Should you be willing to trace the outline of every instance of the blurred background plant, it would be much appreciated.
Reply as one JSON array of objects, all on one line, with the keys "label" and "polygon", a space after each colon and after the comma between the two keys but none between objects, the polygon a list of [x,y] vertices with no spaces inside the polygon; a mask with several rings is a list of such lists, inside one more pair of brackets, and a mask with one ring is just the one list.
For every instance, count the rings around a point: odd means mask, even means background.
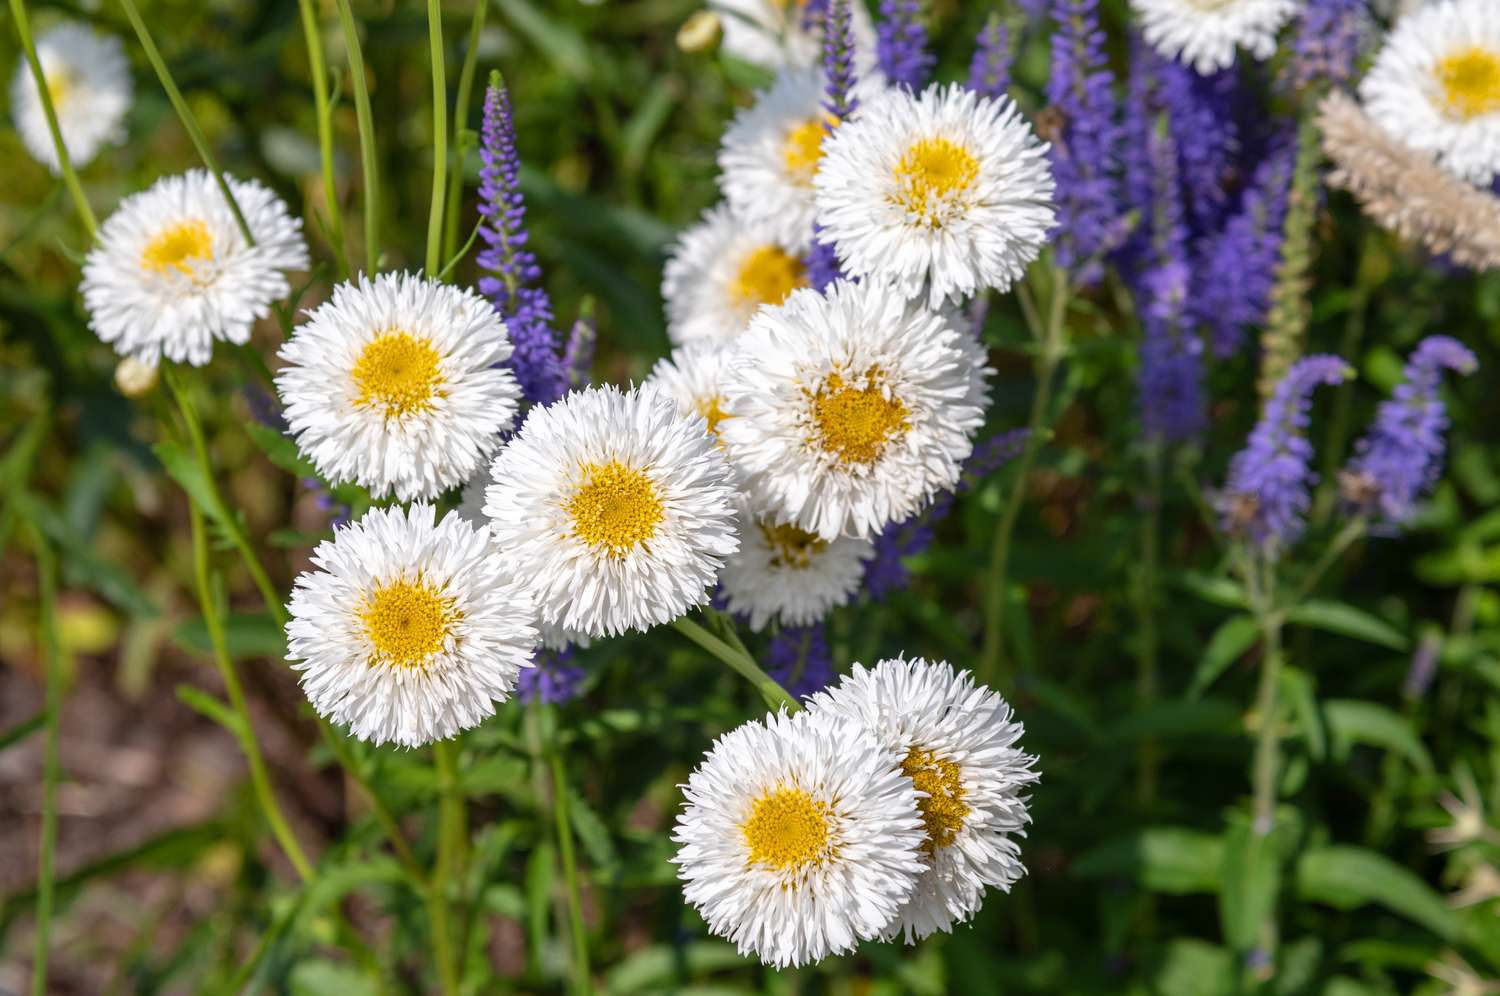
[{"label": "blurred background plant", "polygon": [[[381,794],[379,810],[324,746],[249,572],[221,550],[228,637],[270,779],[314,869],[302,882],[264,826],[198,604],[188,504],[157,460],[170,400],[88,332],[76,289],[86,239],[61,183],[0,131],[0,645],[0,991],[27,988],[39,939],[52,954],[46,992],[428,992],[436,987],[420,880],[440,833],[430,804],[446,790],[467,798],[470,835],[452,891],[464,992],[554,991],[579,985],[562,850],[581,875],[581,919],[592,982],[604,992],[1371,994],[1500,992],[1500,534],[1499,404],[1486,372],[1500,367],[1500,280],[1429,258],[1370,226],[1345,194],[1322,194],[1306,141],[1272,328],[1293,331],[1265,353],[1337,353],[1359,376],[1321,397],[1310,430],[1321,472],[1307,540],[1286,569],[1315,582],[1283,611],[1285,657],[1270,715],[1253,708],[1267,633],[1204,511],[1259,412],[1260,366],[1247,351],[1209,368],[1202,440],[1162,452],[1135,420],[1139,320],[1112,276],[1072,296],[1055,340],[1033,341],[1013,301],[990,309],[983,331],[998,373],[993,428],[1025,425],[1041,384],[1047,423],[1028,459],[977,482],[912,558],[904,587],[836,614],[825,638],[837,664],[908,652],[970,665],[1002,653],[982,642],[1001,613],[1007,688],[1044,772],[1024,853],[1031,875],[967,926],[912,950],[878,944],[807,969],[777,973],[748,964],[685,907],[668,855],[677,788],[711,739],[759,709],[756,693],[677,638],[627,636],[549,663],[534,695],[463,738],[455,782],[419,752],[356,747],[351,763]],[[471,38],[478,71],[466,115],[450,124],[464,177],[446,247],[463,244],[475,221],[481,81],[500,68],[511,90],[532,242],[560,317],[595,303],[598,381],[639,381],[667,348],[657,285],[670,239],[716,199],[714,154],[727,119],[768,76],[714,51],[715,26],[692,0],[492,0],[479,23],[468,1],[444,3],[451,102]],[[339,2],[148,0],[139,4],[172,74],[225,168],[269,183],[307,223],[316,264],[298,306],[317,304],[348,260],[366,259],[360,137]],[[271,355],[281,329],[263,321],[251,350],[227,350],[189,386],[218,478],[279,591],[352,501],[319,488],[281,435],[253,354]],[[1342,560],[1314,563],[1338,536],[1338,467],[1420,339],[1441,330],[1474,351],[1482,373],[1444,387],[1453,424],[1450,460],[1434,495],[1396,537],[1352,538]],[[365,59],[382,193],[376,218],[384,269],[423,265],[433,154],[427,18],[421,4],[360,0],[347,6]],[[96,213],[199,159],[117,3],[37,2],[34,28],[77,18],[125,39],[137,85],[127,141],[80,171]],[[928,13],[939,79],[967,79],[975,39],[996,11],[1017,55],[1011,91],[1033,118],[1058,114],[1049,32],[1005,5],[935,0]],[[343,243],[332,238],[303,17],[311,18],[330,80],[334,198],[342,207]],[[1274,831],[1257,832],[1245,802],[1254,743],[1275,742]],[[818,634],[779,638],[766,663],[798,678]],[[1106,58],[1126,77],[1125,4],[1105,2]],[[997,602],[990,585],[996,519],[1017,515]],[[394,814],[415,855],[386,848],[382,809]],[[1039,265],[1030,291],[1043,303],[1062,285]],[[18,65],[17,35],[0,32],[0,65]],[[53,865],[56,884],[39,896],[37,868]]]}]

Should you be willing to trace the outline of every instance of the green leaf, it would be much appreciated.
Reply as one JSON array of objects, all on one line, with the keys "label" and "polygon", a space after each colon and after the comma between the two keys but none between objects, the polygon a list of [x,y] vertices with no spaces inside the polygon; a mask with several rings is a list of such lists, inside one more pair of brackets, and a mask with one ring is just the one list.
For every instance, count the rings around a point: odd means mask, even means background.
[{"label": "green leaf", "polygon": [[568,806],[569,821],[575,834],[591,862],[606,872],[618,865],[619,859],[606,824],[579,793],[569,789]]},{"label": "green leaf", "polygon": [[1199,698],[1213,683],[1256,643],[1259,637],[1259,629],[1254,618],[1248,615],[1237,615],[1225,621],[1213,634],[1204,650],[1187,693],[1189,699]]},{"label": "green leaf", "polygon": [[268,425],[252,420],[244,424],[247,434],[273,465],[301,479],[319,477],[313,463],[303,456],[292,438]]},{"label": "green leaf", "polygon": [[1275,842],[1270,835],[1257,832],[1247,817],[1239,813],[1232,821],[1224,840],[1219,897],[1220,920],[1225,940],[1235,950],[1242,952],[1251,950],[1259,940],[1262,927],[1269,919],[1273,911],[1280,881],[1280,858]]},{"label": "green leaf", "polygon": [[376,996],[380,991],[362,972],[350,966],[329,960],[316,959],[298,962],[291,972],[290,989],[292,996]]},{"label": "green leaf", "polygon": [[1128,877],[1151,891],[1179,895],[1216,892],[1219,886],[1225,844],[1220,837],[1188,828],[1163,826],[1145,828],[1111,839],[1087,852],[1072,864],[1072,872],[1082,878],[1105,878]]},{"label": "green leaf", "polygon": [[23,740],[32,733],[40,729],[46,724],[47,714],[43,711],[30,718],[12,726],[8,729],[0,733],[0,752]]},{"label": "green leaf", "polygon": [[142,590],[135,579],[120,567],[95,555],[77,532],[73,531],[53,509],[39,501],[27,498],[16,502],[17,509],[35,524],[59,552],[64,581],[69,584],[88,587],[127,614],[143,618],[153,618],[160,615],[160,609],[154,600]]},{"label": "green leaf", "polygon": [[164,441],[153,445],[152,450],[167,472],[184,490],[200,511],[229,535],[238,535],[239,525],[223,505],[201,466],[188,451],[176,443],[169,441]]},{"label": "green leaf", "polygon": [[609,971],[604,991],[622,996],[633,993],[679,991],[678,987],[690,977],[740,967],[746,964],[746,959],[737,953],[732,945],[721,941],[698,941],[684,946],[654,945],[632,953]]},{"label": "green leaf", "polygon": [[229,706],[217,698],[189,685],[179,684],[175,690],[178,699],[189,707],[222,726],[238,738],[244,738],[245,730],[238,716]]},{"label": "green leaf", "polygon": [[1232,952],[1204,941],[1184,938],[1169,942],[1149,967],[1153,996],[1229,996],[1236,991],[1236,963]]},{"label": "green leaf", "polygon": [[1211,575],[1194,571],[1184,571],[1174,575],[1172,579],[1178,586],[1206,602],[1230,609],[1244,609],[1248,603],[1242,586],[1230,578]]},{"label": "green leaf", "polygon": [[529,856],[526,869],[527,928],[533,971],[542,972],[544,967],[544,955],[550,934],[550,901],[553,884],[555,859],[552,844],[545,839],[537,842]]},{"label": "green leaf", "polygon": [[[269,615],[264,613],[232,613],[224,620],[225,636],[231,658],[236,660],[256,657],[283,658],[286,653],[285,637],[281,629]],[[208,655],[213,652],[206,625],[202,617],[195,617],[178,625],[173,632],[173,638],[183,649],[195,654]]]},{"label": "green leaf", "polygon": [[1296,886],[1299,897],[1307,901],[1324,903],[1342,910],[1352,910],[1368,904],[1380,905],[1423,926],[1445,941],[1452,942],[1460,932],[1460,919],[1420,877],[1379,853],[1352,846],[1328,846],[1307,851],[1296,867]]},{"label": "green leaf", "polygon": [[1324,728],[1324,718],[1319,711],[1313,679],[1306,671],[1286,665],[1280,673],[1280,690],[1283,700],[1289,703],[1298,726],[1308,746],[1309,754],[1313,759],[1321,761],[1327,754],[1327,739]]},{"label": "green leaf", "polygon": [[1323,714],[1331,735],[1334,757],[1339,760],[1347,758],[1354,743],[1384,748],[1403,757],[1423,774],[1430,774],[1435,770],[1431,756],[1408,720],[1390,709],[1371,702],[1359,700],[1329,700],[1323,704]]},{"label": "green leaf", "polygon": [[1286,621],[1320,629],[1397,651],[1406,651],[1410,645],[1409,638],[1386,622],[1356,607],[1340,602],[1321,600],[1309,600],[1292,607],[1286,613]]},{"label": "green leaf", "polygon": [[590,56],[584,38],[574,26],[552,18],[525,0],[494,0],[520,34],[526,36],[562,74],[580,82],[587,82],[593,76],[593,61]]}]

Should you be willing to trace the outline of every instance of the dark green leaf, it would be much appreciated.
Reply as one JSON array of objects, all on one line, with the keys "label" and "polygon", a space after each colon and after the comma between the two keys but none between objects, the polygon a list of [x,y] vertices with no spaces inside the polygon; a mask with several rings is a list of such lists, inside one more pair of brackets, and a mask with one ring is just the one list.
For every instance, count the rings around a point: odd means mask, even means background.
[{"label": "dark green leaf", "polygon": [[1128,877],[1150,890],[1170,894],[1212,893],[1218,889],[1224,857],[1224,841],[1217,836],[1185,828],[1164,826],[1147,828],[1114,838],[1082,855],[1072,866],[1073,873],[1083,878]]},{"label": "dark green leaf", "polygon": [[1237,615],[1225,621],[1213,634],[1204,650],[1187,693],[1188,698],[1198,698],[1227,670],[1255,644],[1259,637],[1259,629],[1253,617],[1246,615]]},{"label": "dark green leaf", "polygon": [[1307,901],[1324,903],[1347,911],[1369,904],[1380,905],[1425,927],[1444,940],[1450,942],[1459,934],[1460,924],[1458,916],[1446,906],[1441,897],[1417,875],[1379,853],[1351,846],[1329,846],[1306,851],[1296,867],[1296,885],[1299,896]]},{"label": "dark green leaf", "polygon": [[1378,704],[1361,700],[1331,700],[1323,703],[1323,712],[1333,743],[1334,756],[1339,759],[1347,758],[1352,744],[1362,744],[1384,748],[1403,757],[1424,774],[1431,774],[1434,768],[1431,756],[1408,720],[1400,715]]},{"label": "dark green leaf", "polygon": [[1356,607],[1340,602],[1321,600],[1309,600],[1292,607],[1286,613],[1287,621],[1320,629],[1397,651],[1404,651],[1410,647],[1410,639],[1391,625]]},{"label": "dark green leaf", "polygon": [[[236,659],[267,657],[279,660],[286,655],[285,635],[275,621],[266,613],[232,613],[224,621],[225,637],[231,658]],[[173,639],[184,649],[195,654],[208,655],[213,652],[206,625],[202,617],[195,617],[178,625],[173,632]]]}]

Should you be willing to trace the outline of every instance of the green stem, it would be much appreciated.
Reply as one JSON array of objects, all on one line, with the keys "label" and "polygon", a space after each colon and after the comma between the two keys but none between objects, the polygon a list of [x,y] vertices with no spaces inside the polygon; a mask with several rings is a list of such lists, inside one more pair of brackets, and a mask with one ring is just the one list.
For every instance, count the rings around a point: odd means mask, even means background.
[{"label": "green stem", "polygon": [[1263,654],[1256,701],[1256,711],[1259,721],[1253,768],[1253,828],[1258,835],[1267,837],[1273,828],[1278,794],[1277,786],[1280,763],[1280,734],[1277,714],[1279,709],[1279,677],[1284,661],[1282,642],[1282,615],[1273,607],[1273,599],[1268,580],[1264,591],[1253,580],[1253,574],[1247,571],[1247,587],[1251,594],[1252,607],[1261,630]]},{"label": "green stem", "polygon": [[314,875],[313,868],[284,818],[271,785],[267,769],[256,738],[237,670],[229,653],[217,596],[211,577],[210,555],[202,511],[190,501],[189,506],[197,594],[216,664],[220,672],[231,706],[238,720],[237,736],[250,768],[252,784],[259,803],[276,839],[303,881],[309,881]]},{"label": "green stem", "polygon": [[567,893],[567,902],[573,955],[574,987],[576,992],[586,994],[592,992],[587,933],[582,913],[580,881],[568,808],[568,792],[565,768],[561,756],[553,748],[549,752],[555,829],[558,841]]},{"label": "green stem", "polygon": [[377,823],[390,841],[399,861],[414,885],[427,886],[427,875],[411,849],[394,815],[375,791],[351,752],[343,736],[329,727],[325,720],[319,717],[320,731],[339,765],[348,774],[365,798]]},{"label": "green stem", "polygon": [[448,897],[451,882],[459,878],[462,857],[465,816],[463,799],[459,785],[455,742],[439,741],[433,744],[433,755],[439,778],[440,799],[437,860],[428,889],[428,903],[433,945],[443,992],[451,996],[459,991],[460,973],[452,942]]},{"label": "green stem", "polygon": [[1287,607],[1295,606],[1313,592],[1321,579],[1352,545],[1365,535],[1368,523],[1365,517],[1359,516],[1347,523],[1335,536],[1320,556],[1296,590]]},{"label": "green stem", "polygon": [[440,269],[442,258],[442,233],[445,216],[444,205],[447,180],[447,161],[448,151],[446,73],[442,32],[440,0],[428,0],[427,4],[433,95],[433,144],[434,164],[426,250],[425,272],[429,276],[435,275]]},{"label": "green stem", "polygon": [[453,126],[455,133],[455,157],[452,165],[446,204],[443,257],[451,260],[457,251],[466,153],[469,146],[463,140],[465,133],[481,35],[485,22],[489,3],[476,1],[454,104]]},{"label": "green stem", "polygon": [[379,235],[380,187],[379,170],[369,92],[358,29],[349,0],[338,0],[341,28],[345,42],[359,133],[364,190],[364,218],[366,261],[366,274],[373,277],[377,271],[380,254]]},{"label": "green stem", "polygon": [[22,47],[36,86],[57,156],[64,183],[73,201],[75,211],[87,232],[91,244],[97,236],[97,220],[88,202],[63,139],[51,93],[31,33],[28,14],[24,0],[11,0],[10,5]]},{"label": "green stem", "polygon": [[1037,384],[1028,419],[1028,435],[1015,476],[1015,486],[1005,504],[994,536],[987,578],[984,637],[979,664],[979,673],[987,682],[1004,687],[1010,685],[1010,676],[1005,674],[1004,619],[1008,598],[1009,560],[1013,533],[1025,496],[1026,482],[1042,443],[1042,432],[1050,415],[1055,375],[1066,349],[1067,274],[1055,268],[1048,321],[1041,332],[1036,363]]},{"label": "green stem", "polygon": [[[1162,491],[1162,443],[1158,437],[1148,442],[1147,461],[1148,483],[1142,533],[1142,558],[1140,574],[1140,649],[1137,680],[1137,710],[1145,710],[1154,704],[1158,694],[1158,643],[1156,623],[1157,588],[1157,571],[1159,558]],[[1143,814],[1151,808],[1157,796],[1158,745],[1152,737],[1144,737],[1139,745],[1137,798]]]},{"label": "green stem", "polygon": [[39,615],[39,640],[46,666],[45,697],[44,703],[45,730],[43,773],[42,820],[40,835],[37,896],[35,914],[35,950],[32,980],[32,996],[42,996],[46,993],[50,950],[50,931],[54,900],[54,860],[57,829],[57,791],[60,778],[60,717],[63,677],[55,614],[57,567],[55,555],[35,524],[30,530],[38,571]]},{"label": "green stem", "polygon": [[795,712],[800,708],[795,699],[779,684],[762,670],[751,656],[719,638],[697,623],[684,616],[673,621],[672,625],[682,634],[729,666],[758,689],[769,707],[774,709],[784,706],[789,712]]},{"label": "green stem", "polygon": [[196,118],[177,86],[151,35],[149,30],[136,5],[135,0],[119,0],[161,84],[204,164],[213,176],[233,215],[236,223],[247,244],[254,247],[256,241],[249,226]]},{"label": "green stem", "polygon": [[334,158],[333,129],[327,71],[319,21],[319,15],[313,0],[299,0],[299,4],[317,116],[322,178],[326,207],[329,216],[330,240],[338,264],[340,277],[348,277],[349,269],[344,242],[342,214],[338,198]]}]

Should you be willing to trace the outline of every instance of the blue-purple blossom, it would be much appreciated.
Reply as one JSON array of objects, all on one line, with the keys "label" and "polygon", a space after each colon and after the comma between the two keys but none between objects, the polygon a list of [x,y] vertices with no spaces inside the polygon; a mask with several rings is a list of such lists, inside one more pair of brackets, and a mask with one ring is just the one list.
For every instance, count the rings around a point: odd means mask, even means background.
[{"label": "blue-purple blossom", "polygon": [[1013,55],[1011,47],[1009,30],[998,15],[992,15],[987,21],[977,38],[975,50],[971,63],[968,88],[981,96],[997,99],[1008,94]]},{"label": "blue-purple blossom", "polygon": [[996,434],[980,442],[965,462],[961,479],[955,490],[940,493],[924,511],[904,521],[891,524],[874,539],[875,554],[866,564],[863,584],[870,597],[878,601],[907,586],[911,576],[903,561],[923,552],[931,546],[935,537],[935,526],[951,512],[957,495],[962,494],[1020,454],[1025,447],[1031,433],[1025,429],[1016,429]]},{"label": "blue-purple blossom", "polygon": [[1289,195],[1298,152],[1294,136],[1275,142],[1260,161],[1235,213],[1231,216],[1222,231],[1207,238],[1200,247],[1190,308],[1196,320],[1209,328],[1214,354],[1224,358],[1238,351],[1247,328],[1262,324],[1267,316],[1281,258]]},{"label": "blue-purple blossom", "polygon": [[831,653],[823,625],[784,628],[773,637],[766,658],[766,672],[795,698],[804,698],[824,689],[835,678]]},{"label": "blue-purple blossom", "polygon": [[927,30],[923,20],[922,0],[882,0],[880,7],[882,17],[877,28],[877,52],[880,68],[892,86],[904,86],[914,91],[920,91],[930,81],[936,58],[929,48]]},{"label": "blue-purple blossom", "polygon": [[533,668],[523,668],[518,676],[516,694],[521,701],[527,703],[538,701],[544,704],[557,705],[567,703],[578,696],[585,673],[582,668],[571,663],[574,651],[570,648],[562,651],[544,650],[538,653]]},{"label": "blue-purple blossom", "polygon": [[1058,264],[1070,271],[1080,285],[1094,284],[1103,274],[1103,256],[1117,249],[1124,236],[1118,175],[1120,147],[1124,137],[1115,90],[1115,77],[1108,67],[1096,0],[1055,0],[1053,11],[1059,25],[1052,38],[1052,70],[1048,88],[1049,104],[1062,116],[1062,124],[1053,137],[1050,153],[1056,185],[1059,232],[1056,242]]},{"label": "blue-purple blossom", "polygon": [[488,247],[478,255],[478,265],[488,273],[479,279],[479,288],[505,320],[515,350],[509,362],[527,400],[544,405],[560,398],[568,388],[568,373],[559,354],[551,302],[546,290],[537,285],[542,273],[534,254],[526,247],[530,236],[525,225],[526,207],[519,186],[519,160],[509,93],[495,73],[486,92],[481,136],[480,235]]},{"label": "blue-purple blossom", "polygon": [[1139,380],[1139,399],[1142,421],[1148,434],[1168,444],[1197,438],[1205,427],[1205,407],[1202,388],[1203,342],[1187,315],[1190,270],[1182,260],[1168,262],[1148,272],[1142,280],[1143,303]]},{"label": "blue-purple blossom", "polygon": [[1305,5],[1296,28],[1292,56],[1287,66],[1287,78],[1298,89],[1320,81],[1335,85],[1345,85],[1352,79],[1356,65],[1366,44],[1373,35],[1373,22],[1366,0],[1316,0]]},{"label": "blue-purple blossom", "polygon": [[[855,45],[850,0],[829,0],[824,24],[823,67],[825,86],[824,110],[836,121],[825,124],[829,132],[852,115],[859,105],[854,93],[855,78],[854,61]],[[820,240],[820,228],[814,224],[812,245],[804,260],[810,287],[821,292],[843,276],[835,246]]]},{"label": "blue-purple blossom", "polygon": [[1449,336],[1431,336],[1422,340],[1407,360],[1403,382],[1395,388],[1392,398],[1380,404],[1376,417],[1343,474],[1342,489],[1349,503],[1389,525],[1399,525],[1411,519],[1418,504],[1440,477],[1446,448],[1445,434],[1449,424],[1446,408],[1439,394],[1442,373],[1447,369],[1469,376],[1479,367],[1473,352]]},{"label": "blue-purple blossom", "polygon": [[1228,533],[1248,536],[1253,543],[1268,551],[1286,547],[1301,536],[1309,503],[1309,490],[1317,478],[1310,465],[1313,450],[1305,435],[1313,393],[1317,386],[1342,383],[1353,373],[1341,358],[1329,355],[1315,355],[1298,360],[1275,388],[1244,449],[1232,459],[1226,485],[1217,502],[1223,529]]},{"label": "blue-purple blossom", "polygon": [[563,364],[568,376],[569,388],[575,390],[589,386],[592,382],[591,374],[597,342],[597,325],[591,313],[584,313],[577,318],[568,336],[563,358]]},{"label": "blue-purple blossom", "polygon": [[1180,164],[1180,175],[1190,231],[1196,235],[1220,230],[1229,204],[1228,184],[1237,167],[1241,141],[1234,111],[1240,94],[1239,75],[1233,67],[1205,77],[1176,61],[1163,58],[1153,52],[1160,81],[1159,99],[1168,117]]}]

